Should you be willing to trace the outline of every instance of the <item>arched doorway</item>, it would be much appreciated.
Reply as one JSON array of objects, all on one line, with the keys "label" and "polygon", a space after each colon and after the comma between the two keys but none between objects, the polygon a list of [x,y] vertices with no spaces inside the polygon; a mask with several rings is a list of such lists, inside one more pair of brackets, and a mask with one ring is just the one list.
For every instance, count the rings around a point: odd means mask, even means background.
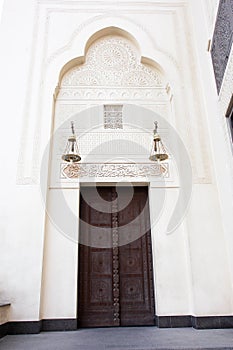
[{"label": "arched doorway", "polygon": [[[44,275],[47,282],[53,270],[59,279],[59,271],[69,271],[69,275],[65,274],[70,283],[64,283],[60,289],[56,288],[56,300],[63,299],[58,310],[56,305],[56,313],[74,315],[77,309],[79,290],[77,286],[77,278],[79,266],[77,256],[78,249],[72,242],[78,243],[78,232],[77,215],[80,202],[79,197],[80,185],[88,181],[107,182],[110,186],[112,182],[128,178],[138,184],[145,184],[147,175],[158,178],[149,189],[151,193],[155,190],[158,179],[161,174],[159,166],[150,164],[148,159],[151,148],[151,140],[155,111],[160,113],[169,120],[171,116],[170,91],[167,86],[162,69],[155,63],[143,60],[143,64],[137,45],[127,37],[113,33],[93,41],[88,47],[85,60],[75,60],[63,69],[56,97],[54,119],[54,137],[52,145],[50,187],[48,198],[48,209],[57,228],[62,235],[58,236],[56,230],[48,222],[46,244],[49,248],[53,246],[53,251],[61,250],[65,259],[61,261],[57,256],[49,257]],[[155,311],[153,297],[153,271],[151,267],[155,256],[155,251],[153,246],[152,256],[148,255],[147,260],[152,262],[146,268],[146,274],[141,270],[140,283],[146,275],[149,282],[147,289],[142,289],[140,294],[145,296],[149,312],[149,321],[142,315],[142,321],[134,317],[126,321],[130,324],[144,324],[153,324]],[[70,129],[70,123],[71,117],[75,124],[76,133],[79,137],[79,143],[82,160],[81,168],[76,168],[62,162],[61,157]],[[43,305],[46,315],[54,315],[55,301],[52,291],[54,287],[50,287],[50,293],[43,298]],[[144,253],[150,250],[150,234],[138,245],[142,247],[146,246],[145,250],[141,249],[139,253],[141,261]],[[75,216],[64,219],[65,208],[64,197]],[[168,167],[162,170],[168,175]],[[124,323],[120,318],[119,325]],[[166,133],[166,128],[161,132]],[[106,148],[106,143],[111,146]],[[135,162],[140,164],[135,166]]]}]

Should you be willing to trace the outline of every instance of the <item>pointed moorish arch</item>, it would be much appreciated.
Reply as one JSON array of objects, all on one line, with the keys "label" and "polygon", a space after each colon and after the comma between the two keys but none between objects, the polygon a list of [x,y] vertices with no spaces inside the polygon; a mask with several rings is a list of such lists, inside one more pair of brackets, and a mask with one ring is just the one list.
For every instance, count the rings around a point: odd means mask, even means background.
[{"label": "pointed moorish arch", "polygon": [[152,37],[146,30],[133,21],[125,18],[114,16],[97,16],[90,21],[88,20],[74,31],[66,45],[56,50],[48,59],[48,64],[50,67],[51,73],[55,78],[54,74],[57,74],[58,84],[61,79],[62,75],[74,65],[81,64],[84,62],[87,50],[94,41],[106,35],[119,35],[128,39],[138,47],[141,57],[141,62],[157,64],[166,76],[166,78],[170,85],[175,89],[175,86],[180,86],[180,74],[179,65],[175,58],[158,46],[156,42],[156,35]]},{"label": "pointed moorish arch", "polygon": [[157,62],[153,59],[148,57],[142,56],[142,53],[139,42],[135,38],[133,35],[123,29],[111,26],[112,27],[107,27],[102,29],[91,35],[91,37],[87,41],[84,50],[84,55],[76,57],[67,62],[62,68],[59,75],[58,87],[60,87],[61,82],[64,76],[71,70],[86,63],[86,60],[88,56],[89,49],[98,41],[104,38],[112,36],[113,37],[118,37],[131,43],[135,50],[135,54],[137,54],[137,63],[144,65],[149,66],[163,76],[163,80],[167,80],[166,73],[163,67]]}]

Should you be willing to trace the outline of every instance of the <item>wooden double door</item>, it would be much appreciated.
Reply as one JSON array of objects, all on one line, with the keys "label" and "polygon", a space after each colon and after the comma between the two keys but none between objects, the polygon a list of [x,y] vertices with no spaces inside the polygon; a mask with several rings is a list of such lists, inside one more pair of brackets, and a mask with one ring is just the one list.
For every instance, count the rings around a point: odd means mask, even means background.
[{"label": "wooden double door", "polygon": [[80,201],[80,234],[79,255],[78,290],[78,327],[93,327],[147,325],[154,325],[154,299],[151,242],[150,224],[147,187],[135,187],[130,189],[126,187],[117,188],[111,187],[99,187],[94,189],[86,187],[82,189]]}]

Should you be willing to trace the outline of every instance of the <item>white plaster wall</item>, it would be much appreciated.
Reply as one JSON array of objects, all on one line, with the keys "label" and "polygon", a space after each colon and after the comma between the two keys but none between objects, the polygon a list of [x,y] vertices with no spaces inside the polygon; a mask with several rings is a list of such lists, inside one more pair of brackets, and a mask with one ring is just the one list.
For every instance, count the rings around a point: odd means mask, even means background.
[{"label": "white plaster wall", "polygon": [[[233,310],[232,307],[231,282],[230,278],[229,263],[226,252],[226,244],[224,234],[223,226],[216,213],[220,212],[220,208],[219,204],[216,200],[217,196],[215,187],[209,185],[203,186],[199,185],[195,185],[193,189],[193,193],[189,211],[187,215],[187,229],[186,233],[188,237],[190,253],[192,285],[193,293],[193,310],[194,314],[199,316],[208,315],[231,315]],[[203,199],[208,197],[208,201]]]},{"label": "white plaster wall", "polygon": [[[213,165],[216,176],[216,184],[220,202],[219,202],[223,228],[222,233],[222,239],[224,240],[227,254],[227,259],[230,272],[229,280],[231,291],[233,286],[233,254],[232,219],[233,203],[232,199],[233,195],[232,175],[233,173],[232,150],[231,139],[225,115],[233,92],[232,76],[233,66],[233,51],[231,52],[219,96],[217,93],[211,57],[210,52],[207,51],[208,44],[208,40],[212,39],[217,11],[219,1],[212,2],[212,12],[208,14],[205,8],[202,1],[192,1],[191,4],[193,22],[197,52],[198,62],[201,75],[200,84],[205,101],[210,139],[210,146],[214,155],[213,160]],[[212,17],[211,27],[207,19],[210,14]],[[200,27],[200,22],[204,24]]]},{"label": "white plaster wall", "polygon": [[[40,189],[39,185],[20,186],[16,181],[20,147],[25,138],[22,134],[24,115],[29,102],[28,91],[28,78],[30,71],[31,50],[33,37],[33,29],[35,17],[35,4],[31,1],[25,1],[21,3],[13,1],[6,1],[4,5],[4,11],[2,18],[0,35],[1,45],[0,69],[1,79],[1,137],[1,200],[0,263],[0,290],[1,300],[7,300],[11,302],[9,320],[35,320],[39,318],[41,274],[42,268],[44,219],[44,207],[41,200]],[[26,165],[31,168],[32,164],[30,160]],[[34,140],[34,133],[29,136]],[[32,113],[30,119],[35,118]],[[25,8],[27,15],[25,20]]]},{"label": "white plaster wall", "polygon": [[[165,198],[164,208],[158,221],[151,228],[153,256],[154,277],[155,291],[156,315],[160,316],[173,315],[186,315],[192,313],[192,288],[190,274],[190,265],[187,239],[188,239],[184,224],[182,225],[171,234],[167,234],[167,226],[178,197],[179,192],[179,188],[170,188],[165,191],[166,200]],[[163,195],[164,189],[155,187],[153,183],[150,185],[149,196],[151,221],[153,222],[153,216],[158,210],[159,200]]]},{"label": "white plaster wall", "polygon": [[4,0],[1,0],[0,3],[0,20],[1,18],[3,7]]},{"label": "white plaster wall", "polygon": [[[41,309],[40,316],[42,319],[57,318],[76,318],[77,312],[77,287],[78,247],[78,238],[79,196],[79,189],[71,189],[63,190],[64,201],[61,201],[61,189],[50,189],[48,196],[48,205],[46,227],[45,247],[44,252],[44,260],[42,288]],[[57,225],[59,221],[59,217],[64,217],[66,212],[66,204],[72,211],[75,207],[73,226],[67,219],[66,232],[62,231]]]},{"label": "white plaster wall", "polygon": [[[198,54],[205,51],[205,40],[208,36],[207,31],[202,32],[198,27],[198,16],[203,13],[199,6],[190,1],[194,15],[190,16],[183,3],[172,0],[163,3],[155,1],[145,5],[129,1],[125,5],[97,2],[40,1],[24,0],[18,2],[7,0],[4,10],[1,33],[2,52],[1,61],[2,108],[4,117],[4,126],[1,130],[3,144],[1,148],[3,169],[1,183],[6,184],[3,189],[1,245],[1,294],[12,302],[10,320],[35,320],[40,318],[74,318],[76,313],[77,277],[77,246],[59,234],[51,223],[46,222],[46,238],[44,243],[45,210],[40,191],[39,175],[42,156],[49,139],[52,125],[53,103],[52,97],[56,86],[61,68],[70,60],[84,55],[86,42],[95,32],[111,25],[126,30],[138,41],[142,56],[155,60],[163,67],[173,93],[171,120],[186,144],[191,155],[195,182],[194,193],[188,216],[182,226],[171,236],[165,236],[162,229],[153,233],[155,276],[158,314],[190,314],[207,315],[232,313],[232,293],[229,269],[231,262],[231,252],[229,247],[229,259],[226,258],[227,247],[232,246],[228,225],[230,221],[230,210],[226,208],[230,197],[224,184],[221,206],[228,210],[224,220],[227,224],[224,231],[215,182],[215,170],[219,189],[224,182],[230,185],[230,174],[218,170],[227,168],[226,163],[216,160],[216,148],[210,146],[209,135],[218,135],[218,123],[212,122],[211,116],[216,114],[217,98],[214,91],[214,82],[208,53]],[[49,190],[48,201],[49,209],[56,201],[57,189]],[[76,201],[77,189],[73,189],[68,195],[74,209],[79,207]],[[176,189],[169,191],[167,212],[174,202]],[[45,166],[43,188],[47,187],[47,170]],[[210,208],[213,220],[209,221],[205,208]],[[194,38],[192,34],[191,18],[194,22]],[[151,206],[157,199],[151,195]],[[224,144],[217,155],[226,150]],[[42,279],[42,258],[44,254],[43,277]]]}]

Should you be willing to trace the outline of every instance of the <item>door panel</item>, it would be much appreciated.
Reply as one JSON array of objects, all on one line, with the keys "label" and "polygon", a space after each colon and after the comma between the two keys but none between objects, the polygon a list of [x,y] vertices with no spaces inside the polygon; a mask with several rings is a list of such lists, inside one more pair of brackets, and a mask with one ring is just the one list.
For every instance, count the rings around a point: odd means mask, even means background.
[{"label": "door panel", "polygon": [[154,300],[153,295],[152,274],[151,265],[147,255],[148,250],[150,247],[148,239],[148,234],[146,234],[138,240],[136,249],[135,247],[135,243],[130,243],[127,245],[120,247],[119,257],[120,273],[120,306],[121,324],[122,326],[139,325],[154,325]]},{"label": "door panel", "polygon": [[[102,239],[101,234],[96,234],[95,227],[104,227],[107,231],[107,235],[110,240],[112,228],[111,215],[108,213],[99,212],[93,208],[95,204],[95,196],[91,188],[82,189],[83,195],[80,200],[80,217],[82,220],[80,224],[80,235],[85,235],[85,241],[91,246],[79,244],[79,276],[78,299],[78,303],[79,307],[78,311],[79,325],[81,327],[91,327],[114,326],[113,315],[113,294],[112,292],[113,278],[112,272],[113,268],[113,253],[111,248],[107,249],[93,247],[95,243]],[[111,198],[108,188],[103,188],[100,194],[107,200]],[[91,224],[86,227],[85,222]],[[84,198],[88,199],[88,204],[84,199]]]},{"label": "door panel", "polygon": [[[125,245],[120,246],[119,251],[120,281],[120,304],[121,326],[139,325],[154,325],[154,304],[153,287],[152,270],[150,232],[147,232],[149,216],[148,195],[146,187],[135,187],[133,200],[129,204],[125,210],[119,212],[119,226],[125,226],[126,228],[124,234],[129,236],[131,240],[134,236],[138,237],[141,232],[142,236],[134,241]],[[135,219],[140,217],[140,220],[134,223]]]},{"label": "door panel", "polygon": [[[88,228],[80,222],[80,235],[86,237],[86,242],[92,243],[101,240],[101,234],[96,234],[95,227],[104,227],[107,231],[107,237],[113,248],[97,248],[79,244],[79,279],[78,310],[79,326],[85,327],[148,325],[154,325],[154,305],[153,280],[150,231],[148,231],[149,213],[147,187],[135,187],[133,197],[129,204],[118,212],[101,213],[101,199],[97,206],[98,210],[92,208],[92,203],[96,205],[96,195],[92,194],[92,188],[81,189],[83,194],[80,200],[80,217],[82,221],[90,223],[92,227]],[[115,187],[99,187],[98,192],[106,201],[110,202],[117,198],[119,208],[121,206],[122,194],[127,196],[127,191],[122,191],[118,199]],[[131,242],[122,246],[125,241],[125,236]],[[88,196],[88,205],[84,199]]]}]

